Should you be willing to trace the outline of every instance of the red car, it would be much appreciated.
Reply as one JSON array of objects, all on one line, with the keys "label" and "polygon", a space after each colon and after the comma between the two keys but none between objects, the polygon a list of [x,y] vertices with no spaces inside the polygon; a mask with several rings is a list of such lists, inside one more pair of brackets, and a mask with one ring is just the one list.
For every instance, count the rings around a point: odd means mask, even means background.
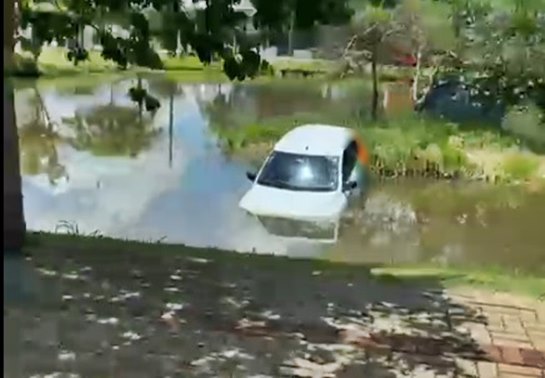
[{"label": "red car", "polygon": [[395,63],[397,65],[405,66],[409,66],[413,67],[417,65],[417,61],[416,57],[412,54],[401,54],[394,57]]}]

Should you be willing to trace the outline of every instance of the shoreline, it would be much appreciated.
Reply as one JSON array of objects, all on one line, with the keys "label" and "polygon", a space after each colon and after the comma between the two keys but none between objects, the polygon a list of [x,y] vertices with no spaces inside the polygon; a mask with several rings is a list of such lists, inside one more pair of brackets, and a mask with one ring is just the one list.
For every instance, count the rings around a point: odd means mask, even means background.
[{"label": "shoreline", "polygon": [[[36,63],[29,52],[22,51],[16,52],[16,71],[5,76],[15,79],[52,79],[85,75],[103,74],[107,75],[118,74],[152,73],[163,74],[189,80],[196,81],[212,77],[217,81],[230,82],[223,71],[221,62],[213,62],[208,66],[203,65],[194,54],[177,57],[172,57],[162,53],[161,57],[165,68],[153,70],[149,68],[136,66],[121,70],[111,61],[104,60],[96,49],[91,51],[89,60],[80,63],[76,66],[66,59],[66,49],[55,47],[48,47],[43,50]],[[249,81],[264,79],[270,79],[287,80],[295,78],[310,80],[318,78],[330,80],[343,80],[352,79],[356,80],[362,76],[349,75],[345,77],[338,77],[338,62],[334,60],[326,60],[317,58],[303,59],[286,56],[278,56],[268,61],[273,70],[271,74],[263,74]],[[379,80],[383,82],[406,80],[411,78],[414,70],[412,67],[385,65],[379,71]],[[370,77],[370,68],[365,71],[364,75]]]},{"label": "shoreline", "polygon": [[287,256],[270,254],[243,253],[212,248],[193,247],[180,244],[166,244],[159,242],[144,242],[125,240],[99,236],[91,236],[37,232],[27,232],[27,239],[22,253],[31,256],[46,253],[67,253],[75,257],[80,254],[99,253],[143,254],[164,254],[195,259],[209,260],[222,264],[242,264],[251,269],[266,266],[276,269],[284,267],[291,270],[303,269],[334,270],[341,274],[356,275],[367,270],[377,282],[394,284],[405,279],[427,280],[431,279],[440,281],[445,288],[469,287],[520,295],[532,298],[542,298],[545,294],[545,278],[532,273],[512,272],[504,268],[495,267],[457,266],[443,267],[427,263],[417,264],[370,266],[366,264],[355,264],[331,261],[321,258],[292,258]]},{"label": "shoreline", "polygon": [[[66,59],[66,49],[55,47],[49,47],[44,50],[36,62],[28,52],[16,52],[16,70],[6,76],[16,79],[50,79],[93,74],[108,74],[154,73],[171,75],[177,77],[187,77],[196,81],[203,77],[213,77],[217,80],[230,81],[223,72],[221,62],[213,62],[208,66],[203,65],[196,56],[191,55],[175,57],[162,54],[163,68],[155,70],[143,67],[130,67],[124,70],[120,69],[111,61],[104,60],[100,55],[99,51],[90,51],[90,59],[75,66]],[[274,75],[263,75],[259,77],[270,77],[279,78],[288,72],[288,77],[292,72],[304,71],[309,73],[311,77],[320,76],[334,71],[334,62],[325,61],[317,59],[312,61],[300,61],[295,58],[279,57],[270,63],[274,71]]]}]

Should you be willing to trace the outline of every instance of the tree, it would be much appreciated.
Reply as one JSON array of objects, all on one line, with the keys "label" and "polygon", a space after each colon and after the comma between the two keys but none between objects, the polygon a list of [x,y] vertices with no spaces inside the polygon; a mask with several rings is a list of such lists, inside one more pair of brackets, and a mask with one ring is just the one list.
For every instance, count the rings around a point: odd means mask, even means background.
[{"label": "tree", "polygon": [[[86,27],[94,28],[98,34],[103,58],[116,62],[121,70],[131,65],[136,65],[154,68],[161,68],[163,63],[151,43],[154,36],[159,36],[175,55],[178,37],[182,39],[182,44],[189,45],[194,49],[203,63],[209,64],[215,54],[221,56],[230,67],[226,71],[231,78],[245,78],[245,70],[255,63],[255,58],[246,61],[247,53],[239,60],[228,47],[227,40],[228,32],[233,29],[242,16],[233,10],[233,5],[239,0],[206,0],[204,10],[196,15],[180,6],[180,0],[67,0],[51,2],[57,9],[40,9],[28,4],[23,5],[21,23],[22,28],[32,27],[35,46],[54,40],[61,44],[67,41],[73,41],[67,58],[76,64],[89,58],[89,54],[83,43],[83,32]],[[106,14],[117,23],[123,25],[128,32],[127,36],[121,36],[115,33],[110,25],[103,21]],[[151,16],[159,14],[161,30],[152,30],[149,20]],[[235,77],[231,74],[233,70],[237,70]]]},{"label": "tree", "polygon": [[421,84],[422,70],[425,63],[432,66],[430,71],[429,80],[429,85],[433,84],[433,78],[439,66],[443,64],[444,58],[449,56],[449,52],[456,50],[457,41],[454,28],[444,24],[451,15],[451,7],[446,3],[434,0],[406,0],[399,5],[395,10],[395,20],[405,32],[400,34],[398,37],[409,41],[410,49],[416,60],[416,64],[412,88],[412,99],[416,102],[421,98],[420,89]]},{"label": "tree", "polygon": [[[376,0],[366,7],[363,17],[354,23],[355,32],[344,51],[343,59],[346,63],[344,70],[364,71],[366,65],[370,62],[373,85],[372,112],[373,119],[377,119],[379,94],[378,87],[378,65],[392,59],[387,56],[398,51],[402,51],[415,57],[416,65],[412,87],[412,100],[417,103],[422,97],[422,91],[425,94],[433,82],[433,78],[439,66],[443,64],[444,60],[455,47],[456,39],[452,29],[445,25],[444,20],[448,18],[451,10],[449,4],[433,0],[408,0],[400,2],[385,2]],[[423,69],[425,65],[431,66],[429,72],[429,84],[427,89],[421,90],[421,79],[423,75]]]},{"label": "tree", "polygon": [[343,58],[346,62],[346,68],[351,70],[354,66],[358,70],[363,70],[365,66],[369,61],[371,65],[372,87],[372,95],[371,114],[373,121],[378,119],[379,90],[378,67],[380,58],[381,48],[385,41],[401,31],[401,25],[395,22],[394,11],[379,4],[380,5],[368,5],[361,19],[354,22],[355,33],[351,38],[346,47],[343,54]]},{"label": "tree", "polygon": [[[208,0],[194,1],[197,7],[185,9],[179,0],[60,0],[51,3],[57,7],[55,11],[39,9],[27,3],[23,5],[21,21],[21,27],[32,26],[37,45],[55,40],[60,43],[70,40],[75,41],[68,54],[69,59],[76,64],[89,58],[88,51],[84,48],[82,39],[84,27],[93,27],[97,32],[103,49],[102,54],[104,58],[115,61],[122,70],[131,64],[155,68],[162,68],[162,61],[152,47],[151,40],[154,36],[160,38],[166,48],[175,55],[179,41],[185,46],[189,46],[195,51],[202,62],[208,64],[216,55],[224,60],[224,71],[231,80],[243,80],[256,74],[261,63],[261,59],[255,50],[256,42],[243,38],[244,34],[237,34],[237,47],[232,43],[241,21],[247,20],[247,16],[235,9],[240,0]],[[329,0],[283,0],[279,5],[276,1],[273,8],[262,0],[253,0],[257,9],[256,22],[262,29],[277,29],[283,25],[294,15],[297,25],[311,26],[318,22],[324,23],[345,21],[351,16],[346,0],[337,1]],[[119,15],[118,19],[125,24],[129,34],[126,38],[114,34],[111,27],[101,20],[107,15]],[[159,30],[154,30],[150,25],[150,19],[154,15],[160,15]]]},{"label": "tree", "polygon": [[545,2],[541,0],[519,0],[467,2],[461,10],[460,3],[456,5],[464,17],[465,21],[459,32],[462,40],[458,65],[442,67],[442,76],[455,74],[470,89],[473,96],[483,103],[493,105],[500,103],[506,108],[517,107],[525,107],[533,103],[545,114],[545,43]]},{"label": "tree", "polygon": [[[20,170],[18,136],[16,125],[16,120],[14,100],[14,95],[11,83],[7,80],[4,86],[4,252],[21,249],[23,243],[26,230],[23,212],[22,189],[22,182]],[[9,67],[5,62],[5,66]]]},{"label": "tree", "polygon": [[[477,82],[482,89],[497,95],[511,105],[515,105],[527,100],[534,100],[545,110],[544,92],[545,88],[545,67],[543,63],[545,59],[545,3],[542,8],[533,8],[535,3],[522,0],[517,0],[512,9],[490,9],[467,28],[468,63],[479,68],[481,78]],[[479,49],[481,54],[476,54]]]},{"label": "tree", "polygon": [[279,33],[288,33],[288,46],[289,54],[293,54],[293,33],[294,29],[308,29],[312,27],[316,24],[331,24],[335,25],[344,24],[348,22],[353,14],[352,10],[349,6],[349,2],[345,0],[281,0],[277,1],[263,0],[252,0],[257,12],[254,18],[256,26],[264,29],[268,32]]},{"label": "tree", "polygon": [[[9,79],[4,82],[4,253],[11,250],[20,250],[23,244],[24,238],[26,231],[26,225],[24,220],[22,194],[22,183],[20,170],[18,136],[16,125],[16,119],[13,87]],[[13,72],[14,64],[14,57],[13,53],[14,43],[15,11],[15,5],[13,1],[4,1],[4,75]]]}]

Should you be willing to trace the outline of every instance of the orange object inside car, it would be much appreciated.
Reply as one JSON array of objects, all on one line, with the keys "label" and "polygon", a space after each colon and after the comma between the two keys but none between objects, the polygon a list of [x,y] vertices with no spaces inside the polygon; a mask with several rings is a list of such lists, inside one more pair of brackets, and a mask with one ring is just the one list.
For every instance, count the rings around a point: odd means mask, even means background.
[{"label": "orange object inside car", "polygon": [[361,164],[367,166],[369,163],[369,154],[368,150],[360,136],[356,136],[356,141],[358,148],[358,159]]}]

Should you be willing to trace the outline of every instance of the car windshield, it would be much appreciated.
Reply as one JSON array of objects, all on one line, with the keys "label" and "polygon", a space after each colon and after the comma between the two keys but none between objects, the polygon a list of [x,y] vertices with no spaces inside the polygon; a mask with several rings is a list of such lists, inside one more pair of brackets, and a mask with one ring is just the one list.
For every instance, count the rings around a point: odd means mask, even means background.
[{"label": "car windshield", "polygon": [[334,156],[317,156],[288,153],[275,151],[271,155],[264,167],[258,179],[258,184],[261,185],[291,190],[306,191],[333,191],[337,189],[338,183],[338,166],[339,158]]}]

